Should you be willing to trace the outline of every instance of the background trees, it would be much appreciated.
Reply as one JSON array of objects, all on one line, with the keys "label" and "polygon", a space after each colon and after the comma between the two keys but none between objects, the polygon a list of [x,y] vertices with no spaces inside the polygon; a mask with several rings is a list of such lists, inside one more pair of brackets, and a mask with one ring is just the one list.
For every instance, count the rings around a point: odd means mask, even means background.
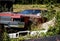
[{"label": "background trees", "polygon": [[21,4],[46,4],[52,1],[52,2],[56,3],[60,3],[60,1],[58,0],[16,0],[15,3],[16,5],[16,3]]}]

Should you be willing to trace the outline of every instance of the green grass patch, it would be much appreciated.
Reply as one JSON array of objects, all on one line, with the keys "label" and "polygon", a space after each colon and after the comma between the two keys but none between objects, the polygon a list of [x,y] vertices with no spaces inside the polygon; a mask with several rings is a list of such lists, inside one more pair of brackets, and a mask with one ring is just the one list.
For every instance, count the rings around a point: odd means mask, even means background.
[{"label": "green grass patch", "polygon": [[34,9],[46,8],[46,5],[40,5],[42,4],[38,5],[34,4],[35,5],[22,5],[16,4],[14,5],[13,6],[13,12],[17,12],[21,11],[25,9],[33,9],[36,8]]}]

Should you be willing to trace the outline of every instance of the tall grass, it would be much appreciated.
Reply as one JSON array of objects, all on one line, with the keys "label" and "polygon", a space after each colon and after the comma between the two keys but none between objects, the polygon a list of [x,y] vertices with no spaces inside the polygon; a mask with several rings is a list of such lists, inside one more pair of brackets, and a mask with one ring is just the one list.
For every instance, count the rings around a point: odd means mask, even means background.
[{"label": "tall grass", "polygon": [[34,4],[35,5],[21,5],[15,4],[17,5],[13,5],[13,12],[19,12],[26,9],[35,9],[33,8],[37,9],[46,8],[46,5],[40,5],[42,4],[38,5]]}]

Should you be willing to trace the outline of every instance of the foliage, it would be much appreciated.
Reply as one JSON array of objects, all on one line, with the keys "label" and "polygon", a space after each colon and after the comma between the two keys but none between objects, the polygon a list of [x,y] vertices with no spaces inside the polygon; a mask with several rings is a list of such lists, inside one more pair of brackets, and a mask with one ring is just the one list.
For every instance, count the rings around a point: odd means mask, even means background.
[{"label": "foliage", "polygon": [[56,12],[55,16],[56,14],[56,22],[54,27],[51,27],[49,28],[47,34],[46,32],[46,36],[51,36],[56,35],[60,35],[60,12]]},{"label": "foliage", "polygon": [[16,3],[21,4],[47,4],[52,1],[52,3],[60,3],[60,1],[58,0],[16,0],[15,3],[16,5]]},{"label": "foliage", "polygon": [[50,3],[47,5],[48,12],[43,14],[43,16],[48,18],[48,20],[50,20],[54,17],[56,17],[56,22],[54,27],[49,27],[49,28],[46,34],[42,34],[42,36],[46,36],[47,38],[47,36],[60,35],[60,11],[58,12],[57,13],[54,9],[55,6]]},{"label": "foliage", "polygon": [[3,29],[6,31],[3,32],[3,36],[1,37],[3,37],[3,41],[10,41],[10,39],[6,30],[7,29]]}]

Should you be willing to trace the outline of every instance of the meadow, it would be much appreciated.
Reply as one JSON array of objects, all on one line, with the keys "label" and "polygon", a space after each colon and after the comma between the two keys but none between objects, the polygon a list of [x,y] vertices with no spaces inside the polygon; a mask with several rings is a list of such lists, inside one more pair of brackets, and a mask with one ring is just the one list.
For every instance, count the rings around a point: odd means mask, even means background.
[{"label": "meadow", "polygon": [[[14,4],[13,7],[13,12],[19,12],[26,9],[47,9],[47,7],[45,7],[49,4],[43,4],[45,5],[40,4],[36,5],[38,4],[28,5],[24,5],[18,4]],[[56,9],[54,10],[60,11],[60,5],[53,8]]]}]

